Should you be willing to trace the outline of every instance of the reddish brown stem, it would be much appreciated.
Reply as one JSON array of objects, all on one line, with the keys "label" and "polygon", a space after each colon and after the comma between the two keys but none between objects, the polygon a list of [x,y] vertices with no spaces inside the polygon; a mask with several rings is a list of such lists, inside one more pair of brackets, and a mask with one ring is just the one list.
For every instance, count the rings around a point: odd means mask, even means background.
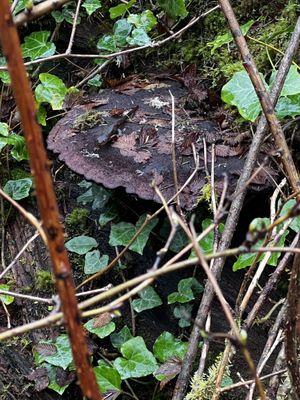
[{"label": "reddish brown stem", "polygon": [[84,395],[90,400],[98,400],[102,399],[89,359],[89,354],[75,294],[75,289],[70,265],[64,243],[63,229],[59,219],[59,213],[49,168],[50,164],[45,151],[40,128],[36,120],[36,111],[34,99],[23,62],[19,39],[12,17],[8,0],[0,0],[0,38],[4,54],[7,60],[14,95],[21,117],[22,125],[30,158],[30,164],[32,175],[34,176],[37,198],[43,225],[48,241],[48,246],[52,261],[57,290],[59,294],[63,313],[70,341],[79,381]]}]

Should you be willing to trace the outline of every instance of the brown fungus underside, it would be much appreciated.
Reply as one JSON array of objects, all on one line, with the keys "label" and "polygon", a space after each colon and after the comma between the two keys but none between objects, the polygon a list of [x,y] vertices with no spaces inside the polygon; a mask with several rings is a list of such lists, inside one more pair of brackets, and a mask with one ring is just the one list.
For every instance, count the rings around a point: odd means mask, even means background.
[{"label": "brown fungus underside", "polygon": [[[191,182],[180,195],[181,205],[187,209],[193,208],[201,196],[201,190],[207,181],[204,163],[203,141],[206,141],[208,170],[211,168],[211,146],[215,143],[215,165],[214,169],[217,191],[221,190],[225,173],[228,177],[230,188],[234,185],[243,166],[246,147],[241,140],[239,133],[221,129],[216,119],[207,121],[201,113],[201,105],[195,108],[195,98],[199,92],[194,86],[187,88],[179,80],[163,79],[153,79],[149,81],[137,81],[112,89],[102,90],[97,96],[89,97],[88,102],[72,107],[50,132],[47,140],[49,149],[59,154],[59,158],[67,164],[70,169],[82,175],[87,179],[102,184],[108,188],[124,187],[128,193],[133,193],[143,199],[160,202],[151,184],[153,180],[167,200],[175,194],[172,157],[172,134],[171,123],[172,117],[171,92],[175,99],[175,118],[176,164],[179,188],[183,185],[195,169],[195,162],[192,150],[193,142],[200,159],[199,170]],[[255,189],[262,189],[270,185],[269,173],[274,175],[274,171],[268,166],[267,171],[263,170],[256,176],[250,186]],[[260,162],[265,157],[261,153]]]}]

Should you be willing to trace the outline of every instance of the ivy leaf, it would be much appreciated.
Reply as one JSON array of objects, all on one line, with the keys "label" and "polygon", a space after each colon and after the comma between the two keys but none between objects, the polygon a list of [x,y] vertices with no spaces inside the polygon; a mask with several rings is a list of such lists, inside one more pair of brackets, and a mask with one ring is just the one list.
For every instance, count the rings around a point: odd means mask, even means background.
[{"label": "ivy leaf", "polygon": [[140,299],[136,299],[132,301],[132,306],[135,311],[139,313],[145,310],[151,309],[159,306],[163,303],[160,297],[156,292],[151,286],[150,286],[143,289],[138,293],[140,297]]},{"label": "ivy leaf", "polygon": [[27,160],[28,160],[28,155],[25,143],[25,141],[24,137],[19,135],[12,132],[8,137],[7,140],[7,144],[12,146],[11,154],[14,159],[18,161]]},{"label": "ivy leaf", "polygon": [[[2,301],[5,305],[9,305],[10,304],[14,301],[14,297],[9,295],[3,294],[0,293],[0,301]],[[9,291],[10,288],[9,285],[4,284],[0,284],[0,290],[7,291]]]},{"label": "ivy leaf", "polygon": [[105,226],[109,222],[113,220],[118,216],[118,212],[116,207],[114,203],[111,203],[106,209],[103,213],[100,214],[98,222],[101,228]]},{"label": "ivy leaf", "polygon": [[101,38],[100,38],[97,44],[97,49],[101,51],[104,51],[110,53],[114,53],[118,51],[118,49],[115,37],[112,35],[105,35]]},{"label": "ivy leaf", "polygon": [[93,274],[99,271],[104,268],[108,265],[109,257],[108,255],[104,255],[100,257],[100,253],[99,250],[93,250],[93,251],[86,253],[85,256],[84,273],[87,274]]},{"label": "ivy leaf", "polygon": [[114,25],[113,31],[114,33],[114,38],[116,42],[117,46],[122,47],[126,45],[126,43],[128,36],[129,36],[132,29],[132,25],[126,20],[128,19],[119,19]]},{"label": "ivy leaf", "polygon": [[32,184],[32,179],[30,178],[22,178],[24,179],[12,180],[8,180],[3,189],[5,193],[6,193],[15,200],[20,200],[29,196],[29,194]]},{"label": "ivy leaf", "polygon": [[115,390],[120,391],[121,387],[121,378],[119,373],[115,368],[108,365],[103,361],[99,361],[97,367],[93,368],[96,378],[98,384],[101,389],[102,393],[105,393],[111,390]]},{"label": "ivy leaf", "polygon": [[103,82],[102,78],[100,74],[96,74],[93,78],[89,79],[87,83],[88,83],[89,86],[97,87],[101,87],[103,83]]},{"label": "ivy leaf", "polygon": [[[256,256],[256,253],[247,253],[245,254],[240,254],[233,266],[233,271],[235,271],[246,268],[252,264]],[[252,230],[259,230],[266,226],[270,224],[269,218],[255,218],[251,223],[249,229]],[[275,252],[277,253],[272,253],[267,263],[268,265],[275,266],[277,265],[278,259],[280,256],[280,252]],[[286,237],[288,233],[288,229],[280,238],[276,246],[282,247],[284,245]],[[253,249],[256,249],[263,245],[264,239],[260,239],[253,247]],[[264,256],[264,253],[259,257],[258,261],[262,260]]]},{"label": "ivy leaf", "polygon": [[150,10],[146,10],[139,14],[131,14],[127,17],[127,21],[132,24],[135,25],[136,28],[141,29],[147,32],[151,31],[153,27],[157,24],[157,20],[152,11]]},{"label": "ivy leaf", "polygon": [[203,286],[198,282],[196,278],[185,278],[187,279],[182,279],[178,284],[178,292],[174,292],[169,295],[168,296],[168,304],[172,304],[176,302],[183,303],[189,302],[195,298],[195,296],[203,292]]},{"label": "ivy leaf", "polygon": [[[290,200],[284,204],[280,213],[280,216],[284,216],[297,204],[296,200],[292,199]],[[297,217],[293,217],[293,219],[289,226],[289,228],[296,232],[297,234],[300,230],[300,216],[295,216]]]},{"label": "ivy leaf", "polygon": [[88,236],[82,235],[83,236],[78,236],[73,238],[67,242],[66,242],[65,246],[70,252],[74,252],[80,255],[83,255],[90,251],[93,248],[98,246],[98,245],[97,241],[93,238]]},{"label": "ivy leaf", "polygon": [[[229,32],[225,33],[227,34],[220,35],[215,38],[212,42],[208,42],[206,46],[212,47],[211,52],[211,54],[214,54],[217,49],[226,44],[232,43],[233,39],[232,34]],[[246,35],[249,30],[254,23],[255,21],[253,20],[248,21],[248,22],[241,26],[241,30],[244,36],[245,35]]]},{"label": "ivy leaf", "polygon": [[[2,82],[2,83],[7,85],[10,84],[10,76],[8,72],[6,71],[1,70],[0,73],[0,79]],[[0,66],[4,66],[6,65],[6,61],[4,57],[0,57]]]},{"label": "ivy leaf", "polygon": [[114,347],[118,349],[120,349],[123,344],[129,340],[133,338],[133,337],[130,330],[126,324],[120,331],[121,332],[111,334],[110,339],[113,346]]},{"label": "ivy leaf", "polygon": [[278,118],[281,119],[288,117],[295,117],[299,115],[300,115],[300,95],[293,95],[295,96],[286,97],[282,97],[278,99],[277,105],[275,110]]},{"label": "ivy leaf", "polygon": [[5,137],[9,136],[9,128],[7,123],[0,122],[0,136],[4,136]]},{"label": "ivy leaf", "polygon": [[109,9],[110,17],[111,19],[115,19],[124,14],[136,1],[137,0],[132,0],[127,3],[121,3],[118,5]]},{"label": "ivy leaf", "polygon": [[176,19],[177,17],[181,17],[183,18],[187,16],[188,12],[185,5],[185,0],[159,0],[158,2],[160,6],[171,18]]},{"label": "ivy leaf", "polygon": [[[246,71],[241,71],[235,73],[232,78],[228,83],[223,86],[221,93],[221,97],[224,102],[230,105],[236,106],[241,116],[247,120],[254,122],[260,113],[261,109],[260,103],[254,88],[250,79]],[[268,91],[268,86],[265,81],[263,76],[260,74],[265,86]]]},{"label": "ivy leaf", "polygon": [[101,8],[101,2],[98,0],[85,0],[83,4],[82,5],[83,9],[84,7],[86,11],[89,16],[90,16],[97,10]]},{"label": "ivy leaf", "polygon": [[192,306],[191,304],[188,304],[184,305],[176,306],[174,309],[173,314],[175,318],[179,319],[178,323],[179,327],[183,328],[187,327],[191,325],[191,318]]},{"label": "ivy leaf", "polygon": [[65,85],[61,79],[54,75],[47,73],[41,73],[39,76],[41,83],[36,87],[35,92],[36,101],[40,104],[45,102],[50,104],[53,110],[58,110],[62,109],[64,99],[68,91],[67,87]]},{"label": "ivy leaf", "polygon": [[129,340],[122,345],[120,350],[123,357],[118,357],[114,362],[114,366],[118,371],[122,379],[137,378],[147,376],[153,373],[157,368],[157,363],[155,358],[152,353],[148,350],[146,346],[143,338],[138,336]]},{"label": "ivy leaf", "polygon": [[145,31],[144,29],[140,28],[135,28],[137,29],[133,29],[132,34],[131,36],[127,38],[127,43],[132,46],[142,46],[147,45],[151,43],[151,39]]},{"label": "ivy leaf", "polygon": [[100,338],[101,339],[102,339],[110,335],[115,329],[115,323],[113,322],[109,322],[109,323],[105,325],[100,327],[98,326],[94,326],[95,322],[95,319],[91,319],[91,320],[84,324],[84,327],[90,332],[94,334]]},{"label": "ivy leaf", "polygon": [[46,120],[47,114],[46,108],[41,105],[38,105],[37,114],[36,114],[38,122],[40,125],[44,126],[48,125],[47,124]]},{"label": "ivy leaf", "polygon": [[[130,223],[125,222],[121,222],[112,226],[110,234],[109,243],[110,245],[115,247],[120,245],[125,246],[130,242],[132,238],[142,225],[146,219],[146,215],[142,215],[137,222],[136,226]],[[151,232],[158,222],[158,219],[152,219],[139,235],[135,241],[130,245],[129,249],[138,253],[142,255],[145,246],[149,238]]]},{"label": "ivy leaf", "polygon": [[27,4],[28,0],[19,0],[14,10],[14,13],[13,14],[15,15],[21,11],[24,10],[25,6],[26,8],[26,2]]},{"label": "ivy leaf", "polygon": [[63,368],[65,371],[69,367],[73,360],[72,355],[71,349],[68,337],[65,333],[57,337],[55,341],[48,340],[39,342],[39,344],[46,344],[54,345],[56,350],[54,354],[40,354],[36,348],[35,350],[34,355],[36,364],[43,363],[45,361],[50,364]]},{"label": "ivy leaf", "polygon": [[45,363],[44,366],[46,368],[49,379],[49,381],[48,388],[51,389],[60,395],[62,395],[70,384],[71,382],[65,385],[61,386],[57,383],[56,374],[57,376],[57,370],[58,368],[48,363]]},{"label": "ivy leaf", "polygon": [[183,342],[179,339],[175,338],[173,334],[165,331],[157,338],[154,344],[153,349],[153,354],[159,361],[163,363],[167,361],[172,357],[176,357],[182,360],[184,357],[188,347],[188,342]]},{"label": "ivy leaf", "polygon": [[18,161],[26,160],[28,159],[28,155],[25,144],[25,140],[24,137],[19,135],[12,132],[10,134],[8,125],[5,123],[0,123],[0,150],[4,148],[7,144],[8,145],[12,146],[12,150],[11,153],[12,157]]},{"label": "ivy leaf", "polygon": [[[288,96],[295,95],[300,93],[300,74],[299,74],[297,66],[293,65],[292,64],[289,71],[283,86],[280,96]],[[273,71],[270,80],[270,86],[272,85],[276,77],[277,73],[277,71]]]},{"label": "ivy leaf", "polygon": [[24,44],[21,46],[24,59],[25,58],[30,58],[31,61],[40,58],[51,56],[55,53],[56,48],[54,43],[48,41],[51,33],[48,31],[42,31],[38,32],[33,32],[28,36],[24,38]]}]

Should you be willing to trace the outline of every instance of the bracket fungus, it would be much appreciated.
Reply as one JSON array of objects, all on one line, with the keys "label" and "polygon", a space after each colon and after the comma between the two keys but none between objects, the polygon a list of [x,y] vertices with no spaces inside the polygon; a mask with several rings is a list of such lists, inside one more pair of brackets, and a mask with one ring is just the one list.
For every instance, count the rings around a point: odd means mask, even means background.
[{"label": "bracket fungus", "polygon": [[[214,171],[217,191],[221,191],[224,174],[228,176],[230,187],[235,183],[244,163],[245,146],[232,140],[233,134],[222,130],[216,120],[206,120],[204,111],[201,116],[201,108],[189,107],[190,90],[179,81],[174,79],[160,79],[154,78],[149,81],[139,81],[123,87],[102,90],[98,95],[89,98],[87,103],[72,107],[50,132],[47,140],[49,149],[59,154],[60,160],[64,161],[70,169],[82,175],[87,179],[102,184],[108,188],[124,187],[128,193],[132,193],[144,199],[160,202],[151,184],[154,180],[166,200],[175,194],[172,153],[172,115],[171,92],[175,99],[175,134],[176,166],[179,188],[185,183],[195,169],[195,160],[192,148],[193,143],[200,161],[198,170],[193,179],[180,194],[181,205],[187,209],[193,209],[201,196],[201,190],[207,181],[203,149],[206,142],[207,163],[209,171],[211,163],[211,146],[215,143],[215,156]],[[259,189],[270,185],[268,175],[263,170],[250,185],[254,188]]]}]

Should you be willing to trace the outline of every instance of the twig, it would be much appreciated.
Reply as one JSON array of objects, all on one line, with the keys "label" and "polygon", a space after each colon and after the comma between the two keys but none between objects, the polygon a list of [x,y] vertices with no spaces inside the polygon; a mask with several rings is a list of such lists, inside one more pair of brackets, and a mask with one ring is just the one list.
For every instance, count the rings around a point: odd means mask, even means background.
[{"label": "twig", "polygon": [[13,199],[0,188],[0,195],[5,199],[11,203],[29,222],[31,224],[36,228],[44,242],[47,247],[47,237],[45,232],[42,226],[42,223],[32,214],[28,212],[17,202]]},{"label": "twig", "polygon": [[2,271],[0,275],[0,279],[2,279],[6,274],[14,265],[19,258],[32,242],[39,236],[39,232],[36,232],[26,243],[23,247],[15,257],[11,263]]},{"label": "twig", "polygon": [[108,65],[111,63],[111,60],[107,60],[104,62],[99,66],[98,66],[89,74],[77,84],[74,86],[78,88],[82,86],[92,78],[99,73]]},{"label": "twig", "polygon": [[38,203],[43,224],[48,241],[48,247],[53,264],[53,270],[56,281],[56,285],[60,298],[65,322],[70,341],[78,378],[84,395],[91,400],[102,400],[93,370],[89,362],[89,355],[83,327],[81,323],[75,292],[72,273],[64,243],[64,236],[49,168],[50,164],[45,151],[40,128],[36,120],[36,111],[35,102],[23,62],[19,38],[12,17],[8,0],[3,0],[0,4],[0,36],[3,52],[7,60],[15,99],[20,113],[23,130],[29,155],[32,174],[34,176]]},{"label": "twig", "polygon": [[46,0],[39,4],[33,6],[29,13],[26,9],[20,13],[16,16],[14,18],[14,22],[16,26],[20,26],[32,20],[40,17],[48,13],[53,10],[55,10],[59,8],[63,5],[71,1],[69,0]]},{"label": "twig", "polygon": [[[169,91],[171,97],[172,111],[172,119],[171,123],[172,129],[172,136],[171,140],[172,148],[172,157],[173,175],[174,183],[175,193],[178,193],[178,183],[177,172],[176,157],[176,153],[175,132],[175,100],[173,95],[171,91]],[[178,197],[174,200],[177,201],[178,211],[179,213],[180,207],[180,197],[178,194]]]},{"label": "twig", "polygon": [[280,382],[280,375],[278,372],[282,370],[285,366],[285,345],[286,344],[282,343],[281,348],[276,359],[273,370],[274,376],[270,379],[267,391],[267,398],[271,400],[276,400],[277,397],[276,397]]},{"label": "twig", "polygon": [[[126,54],[132,53],[138,51],[149,48],[159,47],[169,41],[181,36],[184,32],[200,20],[212,12],[218,9],[219,7],[218,5],[196,17],[191,19],[187,25],[186,25],[178,31],[164,39],[142,46],[136,47],[113,53],[109,54],[67,54],[66,52],[62,53],[36,60],[31,61],[24,63],[25,67],[32,65],[38,64],[47,61],[51,61],[58,60],[64,58],[73,58],[96,59],[109,59]],[[46,1],[35,7],[37,7],[45,4],[46,3],[45,7],[40,9],[34,8],[35,11],[30,14],[32,19],[38,17],[51,10],[53,5],[53,0],[49,0],[49,3]],[[20,25],[31,19],[27,16],[22,14],[22,18],[18,16],[15,19],[16,24]],[[70,0],[55,0],[61,5]],[[5,70],[8,68],[1,66],[0,70]]]},{"label": "twig", "polygon": [[77,3],[76,9],[73,21],[71,34],[70,37],[68,46],[65,53],[68,54],[72,53],[71,52],[74,41],[74,39],[76,31],[77,23],[81,6],[82,0],[78,0]]},{"label": "twig", "polygon": [[[244,381],[242,382],[238,382],[220,389],[220,392],[223,393],[240,387],[249,385],[250,384],[255,383],[253,379],[251,380]],[[265,380],[271,377],[285,373],[288,370],[284,369],[281,369],[281,370],[265,375],[261,377],[260,376],[260,380]]]},{"label": "twig", "polygon": [[33,301],[50,304],[53,304],[53,299],[37,297],[37,296],[26,295],[21,293],[18,293],[11,291],[4,290],[0,289],[0,294],[2,294],[14,297],[21,298]]}]

